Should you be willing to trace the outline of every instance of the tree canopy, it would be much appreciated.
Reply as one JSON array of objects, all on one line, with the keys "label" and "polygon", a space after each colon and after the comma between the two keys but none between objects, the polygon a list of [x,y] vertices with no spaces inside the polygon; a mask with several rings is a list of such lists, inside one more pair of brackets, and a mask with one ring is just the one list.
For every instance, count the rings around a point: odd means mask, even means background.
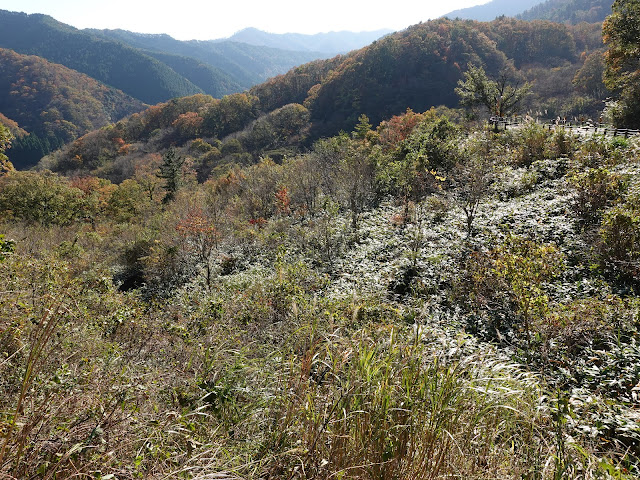
[{"label": "tree canopy", "polygon": [[12,140],[13,136],[7,127],[0,123],[0,176],[9,171],[13,169],[13,165],[9,162],[8,158],[4,153],[6,149],[10,146],[10,141]]},{"label": "tree canopy", "polygon": [[619,99],[622,107],[614,120],[619,125],[630,127],[640,127],[640,0],[616,0],[612,7],[612,14],[606,20],[603,26],[604,41],[608,46],[606,57],[605,82],[608,87],[619,93]]},{"label": "tree canopy", "polygon": [[505,71],[501,72],[496,80],[491,80],[481,66],[470,65],[464,74],[464,78],[458,82],[458,86],[455,90],[460,98],[461,105],[471,107],[483,106],[487,108],[493,116],[504,117],[517,113],[524,98],[531,88],[530,83],[521,84],[519,80],[515,80]]}]

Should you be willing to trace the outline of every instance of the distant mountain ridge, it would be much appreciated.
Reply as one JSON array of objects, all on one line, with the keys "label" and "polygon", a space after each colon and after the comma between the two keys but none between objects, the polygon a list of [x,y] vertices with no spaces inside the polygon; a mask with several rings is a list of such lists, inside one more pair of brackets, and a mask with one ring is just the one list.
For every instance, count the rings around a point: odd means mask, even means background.
[{"label": "distant mountain ridge", "polygon": [[524,12],[541,3],[541,0],[493,0],[484,4],[462,9],[452,11],[442,16],[452,19],[456,18],[481,21],[491,21],[501,16],[515,16]]},{"label": "distant mountain ridge", "polygon": [[143,51],[148,55],[167,65],[177,73],[183,76],[198,87],[205,93],[217,98],[236,92],[242,91],[245,88],[231,75],[218,68],[212,66],[193,58],[178,55],[164,52]]},{"label": "distant mountain ridge", "polygon": [[150,35],[118,30],[80,30],[60,22],[47,15],[22,13],[0,10],[0,47],[13,50],[21,54],[38,56],[88,75],[148,104],[155,104],[172,98],[202,93],[218,97],[245,90],[273,76],[284,73],[294,67],[332,54],[307,51],[291,51],[230,41],[178,41],[167,35]]},{"label": "distant mountain ridge", "polygon": [[202,93],[201,89],[160,61],[122,43],[102,39],[60,22],[49,16],[38,14],[29,15],[0,10],[0,47],[10,49],[22,54],[39,56],[90,76],[106,84],[117,88],[146,103],[156,103],[174,97]]},{"label": "distant mountain ridge", "polygon": [[331,54],[340,54],[364,47],[386,35],[393,32],[393,30],[383,29],[372,31],[357,32],[345,31],[310,34],[289,33],[279,34],[270,33],[254,28],[246,28],[225,39],[220,39],[215,41],[234,41],[259,46],[264,46],[288,50],[326,53]]},{"label": "distant mountain ridge", "polygon": [[[150,152],[158,153],[172,144],[191,154],[204,147],[195,168],[199,178],[204,180],[218,167],[235,164],[249,164],[263,158],[282,159],[310,146],[317,139],[352,130],[364,113],[372,126],[407,111],[422,112],[436,106],[455,108],[459,100],[454,89],[468,64],[482,65],[489,76],[495,78],[505,70],[517,80],[533,83],[530,106],[547,110],[551,116],[570,113],[577,103],[582,110],[586,104],[601,108],[602,97],[576,97],[572,80],[583,67],[583,52],[593,52],[601,46],[601,28],[597,24],[574,26],[545,21],[530,22],[504,17],[491,22],[439,19],[412,26],[350,53],[302,65],[254,87],[249,92],[236,94],[217,100],[201,95],[172,100],[117,123],[112,129],[96,131],[44,159],[39,166],[56,171],[108,174],[111,181],[121,181],[128,176],[127,167],[145,159]],[[122,154],[114,138],[121,138],[128,144],[138,146]]]},{"label": "distant mountain ridge", "polygon": [[318,52],[285,50],[276,48],[252,45],[235,41],[200,41],[196,40],[184,41],[177,40],[166,34],[143,34],[122,30],[91,30],[85,31],[108,40],[120,42],[134,48],[140,49],[153,56],[158,53],[175,55],[192,58],[213,68],[227,76],[240,87],[235,92],[241,91],[259,83],[270,77],[285,72],[294,67],[316,59],[331,56]]},{"label": "distant mountain ridge", "polygon": [[10,155],[18,168],[27,168],[37,162],[41,157],[91,130],[116,122],[125,116],[144,108],[145,104],[156,104],[180,97],[204,94],[217,98],[244,91],[268,79],[315,60],[335,56],[331,53],[308,50],[316,45],[325,50],[340,48],[346,50],[380,36],[386,32],[357,34],[342,32],[312,36],[290,34],[279,38],[280,44],[300,50],[287,50],[232,41],[179,41],[167,35],[142,34],[120,30],[81,30],[43,14],[28,14],[0,10],[0,86],[0,120],[18,134]]}]

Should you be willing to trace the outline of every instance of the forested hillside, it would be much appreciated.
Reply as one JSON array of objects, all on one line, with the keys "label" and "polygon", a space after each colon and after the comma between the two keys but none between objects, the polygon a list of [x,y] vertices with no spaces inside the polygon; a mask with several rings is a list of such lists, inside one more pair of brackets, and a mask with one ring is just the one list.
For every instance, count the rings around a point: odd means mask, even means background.
[{"label": "forested hillside", "polygon": [[[0,120],[16,132],[17,138],[12,142],[11,157],[16,168],[26,168],[34,165],[45,155],[91,130],[107,125],[144,108],[141,102],[119,91],[100,83],[92,78],[57,64],[51,63],[39,57],[20,55],[10,50],[0,49],[0,102],[0,113],[18,123],[14,128],[9,121]],[[21,131],[15,129],[19,126]]]},{"label": "forested hillside", "polygon": [[[258,100],[252,107],[256,118],[293,102],[305,106],[311,118],[306,139],[311,140],[350,128],[364,112],[375,123],[406,110],[423,111],[434,105],[456,106],[458,101],[453,88],[469,63],[483,65],[491,77],[506,72],[514,81],[531,81],[534,89],[527,108],[536,114],[543,112],[547,117],[585,115],[596,116],[608,91],[600,80],[604,66],[600,27],[596,25],[565,26],[548,22],[528,22],[502,18],[488,23],[442,19],[417,25],[383,38],[364,48],[346,55],[304,64],[253,87],[249,96]],[[0,32],[0,45],[3,37],[16,47],[65,60],[81,70],[87,70],[111,84],[123,84],[143,98],[171,98],[193,90],[219,97],[244,88],[310,56],[308,52],[291,52],[230,42],[179,42],[166,35],[143,35],[119,30],[82,32],[43,16],[29,16],[4,12],[0,18],[11,19],[11,27]],[[30,147],[29,159],[17,159],[16,165],[22,166],[33,163],[38,149]],[[216,135],[209,119],[207,125],[198,135]],[[188,85],[187,90],[165,89],[171,85]],[[66,49],[81,43],[73,55],[65,54]],[[56,42],[44,42],[45,35],[54,36]],[[125,140],[135,144],[143,140],[134,137]],[[23,147],[19,139],[14,144],[17,152]],[[200,118],[208,116],[205,112],[192,112]],[[262,148],[252,153],[255,160]],[[234,131],[224,128],[226,136]],[[241,122],[240,130],[248,125]]]},{"label": "forested hillside", "polygon": [[611,12],[613,0],[549,0],[536,6],[519,15],[519,18],[526,20],[533,20],[537,19],[554,21],[555,22],[577,24],[581,22],[596,23],[601,23]]},{"label": "forested hillside", "polygon": [[[173,98],[204,92],[217,98],[244,90],[268,78],[321,55],[304,52],[292,52],[231,42],[179,42],[167,36],[148,36],[125,32],[80,31],[44,15],[28,15],[0,10],[0,47],[4,47],[2,56],[3,72],[0,109],[8,126],[12,120],[31,135],[19,134],[12,143],[13,164],[18,168],[29,168],[45,155],[93,129],[98,128],[142,109],[142,101],[153,104]],[[100,86],[99,82],[123,90],[128,96],[111,88]],[[12,50],[31,57],[14,54]],[[84,72],[85,77],[74,72]]]},{"label": "forested hillside", "polygon": [[359,113],[365,113],[376,124],[393,114],[401,113],[406,107],[420,112],[434,105],[456,106],[457,99],[452,87],[456,84],[468,62],[485,65],[490,74],[496,74],[507,65],[507,57],[496,48],[489,38],[477,29],[475,25],[445,20],[440,20],[411,27],[404,31],[384,38],[368,47],[351,54],[317,86],[312,87],[305,103],[310,108],[315,125],[320,134],[331,134],[356,123]]},{"label": "forested hillside", "polygon": [[[246,94],[236,94],[217,100],[200,96],[171,101],[115,125],[113,129],[93,133],[89,139],[81,139],[43,163],[56,171],[70,172],[74,169],[95,173],[96,167],[114,181],[126,178],[142,152],[160,150],[172,144],[185,149],[194,139],[205,138],[214,149],[201,151],[197,149],[187,152],[194,160],[200,178],[205,178],[214,168],[235,163],[249,164],[266,155],[281,158],[306,148],[316,139],[352,128],[363,112],[374,125],[406,110],[423,111],[433,106],[458,107],[458,98],[454,89],[469,64],[482,65],[491,77],[504,73],[514,82],[533,81],[532,93],[523,106],[534,116],[552,118],[579,115],[600,115],[606,90],[600,76],[604,68],[600,27],[593,25],[569,26],[548,22],[528,22],[504,18],[488,23],[442,19],[417,25],[384,38],[365,48],[347,55],[305,64],[255,87]],[[133,147],[122,154],[114,138],[119,138]],[[290,133],[284,136],[276,132],[283,128]]]},{"label": "forested hillside", "polygon": [[[461,77],[468,63],[482,64],[492,76],[510,69],[511,62],[517,68],[509,73],[513,77],[533,81],[534,93],[538,98],[531,105],[535,104],[550,116],[575,114],[578,109],[588,112],[600,107],[602,98],[577,100],[574,90],[574,77],[583,64],[584,58],[602,47],[601,28],[596,25],[591,26],[569,27],[548,22],[525,22],[504,18],[488,23],[442,19],[417,25],[382,39],[365,48],[346,56],[339,65],[326,70],[331,72],[314,84],[314,75],[301,71],[301,75],[291,74],[280,76],[251,90],[268,106],[281,106],[289,97],[303,103],[311,112],[314,128],[318,135],[334,133],[353,124],[360,113],[366,113],[375,123],[408,107],[420,111],[435,105],[457,106],[457,98],[452,88]],[[282,96],[281,91],[298,91],[293,97]],[[323,64],[319,62],[311,71],[319,72]],[[271,95],[281,96],[282,100],[274,102]],[[307,99],[301,100],[301,94],[308,91]]]},{"label": "forested hillside", "polygon": [[79,30],[59,22],[45,15],[28,15],[0,10],[0,47],[11,49],[23,54],[40,56],[54,63],[59,63],[97,79],[149,104],[153,104],[173,98],[203,92],[217,97],[247,89],[275,75],[285,72],[293,67],[328,55],[323,53],[290,51],[233,42],[202,42],[196,41],[182,42],[165,35],[146,35],[123,31]]},{"label": "forested hillside", "polygon": [[168,66],[198,87],[205,93],[218,98],[232,93],[239,92],[245,89],[229,74],[193,58],[161,52],[145,51],[148,55],[162,62]]},{"label": "forested hillside", "polygon": [[453,19],[457,18],[484,21],[490,21],[502,16],[515,17],[525,20],[546,20],[563,23],[577,24],[581,22],[594,23],[601,23],[611,12],[612,0],[520,0],[516,1],[504,0],[493,0],[485,4],[453,11],[444,16]]}]

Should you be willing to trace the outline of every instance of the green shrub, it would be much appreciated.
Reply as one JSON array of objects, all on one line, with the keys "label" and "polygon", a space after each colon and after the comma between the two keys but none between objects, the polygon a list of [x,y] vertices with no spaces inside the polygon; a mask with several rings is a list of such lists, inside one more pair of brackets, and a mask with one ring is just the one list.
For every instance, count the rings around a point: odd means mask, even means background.
[{"label": "green shrub", "polygon": [[599,254],[602,267],[607,272],[624,281],[635,280],[640,272],[640,212],[635,208],[625,205],[615,207],[604,214],[599,232],[600,236]]},{"label": "green shrub", "polygon": [[[553,245],[540,244],[526,238],[510,234],[501,244],[486,253],[474,252],[464,257],[462,268],[463,272],[454,289],[454,299],[465,299],[466,305],[476,322],[475,329],[493,337],[498,330],[498,337],[505,335],[524,338],[529,351],[541,323],[549,312],[549,298],[545,291],[545,283],[549,282],[560,274],[564,267],[563,258],[559,250]],[[487,323],[482,325],[478,321]]]},{"label": "green shrub", "polygon": [[623,194],[627,187],[628,183],[627,179],[619,174],[613,173],[603,167],[598,168],[590,168],[583,172],[575,174],[569,178],[569,183],[572,187],[575,193],[575,199],[573,207],[577,214],[587,223],[591,223],[597,220],[604,209],[618,199]]},{"label": "green shrub", "polygon": [[550,352],[558,360],[565,355],[573,356],[581,354],[583,349],[590,347],[597,349],[606,347],[607,342],[615,341],[617,336],[633,328],[632,322],[633,314],[626,302],[619,297],[611,295],[603,299],[593,298],[577,299],[568,303],[556,306],[547,316],[542,329],[547,340],[556,352]]},{"label": "green shrub", "polygon": [[563,266],[563,259],[557,248],[552,245],[541,245],[533,241],[521,237],[510,235],[502,245],[493,251],[495,273],[507,282],[511,296],[516,306],[516,313],[522,320],[527,343],[530,343],[532,330],[535,322],[542,320],[549,312],[549,299],[543,289],[544,284],[561,273]]},{"label": "green shrub", "polygon": [[460,148],[459,143],[460,131],[458,127],[450,122],[448,118],[439,116],[433,110],[425,114],[425,119],[417,126],[409,137],[400,144],[399,148],[401,156],[405,157],[405,161],[417,166],[417,170],[433,170],[439,172],[448,172],[456,163],[460,154]]},{"label": "green shrub", "polygon": [[4,260],[15,251],[15,241],[6,239],[4,234],[0,234],[0,261]]},{"label": "green shrub", "polygon": [[149,207],[151,202],[147,194],[140,183],[132,179],[127,179],[120,184],[113,192],[108,200],[107,212],[112,219],[118,222],[132,222],[144,209]]},{"label": "green shrub", "polygon": [[628,140],[618,137],[610,138],[603,135],[593,135],[585,138],[576,153],[575,158],[579,166],[594,168],[602,167],[606,165],[616,165],[622,162],[627,155]]},{"label": "green shrub", "polygon": [[545,157],[553,159],[567,157],[572,157],[578,146],[578,137],[569,130],[563,128],[559,128],[554,130],[550,137],[547,138],[545,146]]},{"label": "green shrub", "polygon": [[222,155],[225,156],[244,152],[244,148],[239,140],[235,138],[232,138],[223,143],[220,150]]},{"label": "green shrub", "polygon": [[529,166],[535,161],[544,159],[547,148],[547,140],[551,135],[549,131],[545,130],[542,126],[535,123],[528,123],[516,132],[515,136],[517,144],[514,161],[517,166]]},{"label": "green shrub", "polygon": [[213,149],[214,146],[200,138],[196,138],[190,143],[189,149],[191,152],[202,153],[206,153]]},{"label": "green shrub", "polygon": [[29,222],[47,225],[67,225],[76,220],[83,218],[86,205],[83,198],[83,193],[80,189],[72,187],[63,179],[49,172],[40,173],[32,172],[16,172],[0,179],[0,215],[4,215]]}]

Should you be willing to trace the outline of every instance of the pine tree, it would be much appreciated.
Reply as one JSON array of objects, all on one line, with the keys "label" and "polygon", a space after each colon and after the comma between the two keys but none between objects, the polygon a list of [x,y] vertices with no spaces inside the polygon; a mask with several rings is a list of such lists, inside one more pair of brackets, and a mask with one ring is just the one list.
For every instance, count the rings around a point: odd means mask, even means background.
[{"label": "pine tree", "polygon": [[160,168],[160,172],[157,176],[165,181],[164,190],[165,188],[166,193],[162,201],[164,204],[168,203],[174,199],[176,193],[182,184],[182,169],[185,159],[177,154],[174,148],[171,146],[163,156],[163,162]]}]

